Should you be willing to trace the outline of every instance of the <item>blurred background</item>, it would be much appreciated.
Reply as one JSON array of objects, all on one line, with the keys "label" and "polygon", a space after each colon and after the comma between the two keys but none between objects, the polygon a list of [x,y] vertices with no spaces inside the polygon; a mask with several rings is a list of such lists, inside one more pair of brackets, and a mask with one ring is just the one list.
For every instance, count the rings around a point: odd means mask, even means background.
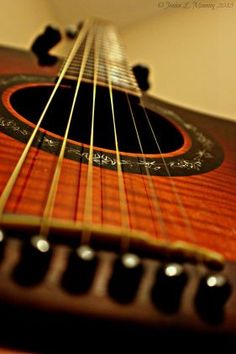
[{"label": "blurred background", "polygon": [[[149,93],[159,98],[172,103],[213,115],[236,120],[236,0],[204,0],[200,1],[190,0],[113,0],[13,0],[0,0],[0,45],[29,49],[35,38],[42,33],[47,25],[57,26],[63,34],[67,25],[74,24],[90,16],[95,16],[110,20],[117,25],[126,48],[127,55],[131,65],[144,64],[150,68],[150,81],[151,87]],[[64,36],[62,42],[52,51],[62,56],[66,55],[73,42]]]}]

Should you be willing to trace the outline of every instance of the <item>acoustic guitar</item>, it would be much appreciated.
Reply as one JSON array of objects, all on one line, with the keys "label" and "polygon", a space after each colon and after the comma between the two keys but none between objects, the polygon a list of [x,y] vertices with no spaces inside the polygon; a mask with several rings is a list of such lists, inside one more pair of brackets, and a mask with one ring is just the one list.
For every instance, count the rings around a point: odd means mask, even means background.
[{"label": "acoustic guitar", "polygon": [[140,90],[130,69],[116,30],[109,22],[92,19],[85,21],[70,53],[61,65],[54,68],[40,67],[34,55],[25,51],[0,47],[0,90],[1,94],[0,117],[0,310],[1,325],[0,344],[29,351],[77,352],[83,343],[89,348],[93,343],[103,350],[111,341],[116,348],[125,345],[126,341],[137,347],[142,343],[165,344],[165,348],[182,343],[184,338],[204,338],[215,344],[221,339],[233,339],[236,332],[236,299],[235,295],[236,277],[236,189],[236,127],[235,123],[182,108],[153,98]]}]

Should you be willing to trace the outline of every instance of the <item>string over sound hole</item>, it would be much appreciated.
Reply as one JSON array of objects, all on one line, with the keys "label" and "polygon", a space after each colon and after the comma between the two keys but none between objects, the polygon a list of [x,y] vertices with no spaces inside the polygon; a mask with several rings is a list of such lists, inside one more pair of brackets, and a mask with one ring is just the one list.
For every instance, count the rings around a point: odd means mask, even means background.
[{"label": "string over sound hole", "polygon": [[[180,148],[183,144],[183,137],[173,124],[157,114],[148,110],[147,114],[153,130],[151,131],[145,112],[140,104],[138,99],[134,97],[129,97],[132,106],[129,106],[127,96],[124,92],[113,91],[115,121],[120,152],[141,153],[136,131],[132,117],[133,114],[138,133],[141,141],[144,153],[151,154],[159,154],[156,142],[153,136],[153,131],[158,142],[160,148],[163,153],[171,152]],[[94,123],[94,146],[111,150],[115,150],[114,124],[113,123],[110,98],[108,88],[102,87],[97,87],[96,94],[95,114]],[[13,107],[17,112],[30,121],[36,124],[43,110],[52,91],[53,86],[39,84],[38,86],[31,87],[27,87],[17,90],[11,97],[11,103]],[[78,95],[74,111],[68,138],[74,141],[90,144],[92,114],[93,86],[91,85],[82,83]],[[41,127],[60,136],[64,136],[72,104],[74,92],[74,87],[63,86],[58,89],[53,100],[41,125]]]}]

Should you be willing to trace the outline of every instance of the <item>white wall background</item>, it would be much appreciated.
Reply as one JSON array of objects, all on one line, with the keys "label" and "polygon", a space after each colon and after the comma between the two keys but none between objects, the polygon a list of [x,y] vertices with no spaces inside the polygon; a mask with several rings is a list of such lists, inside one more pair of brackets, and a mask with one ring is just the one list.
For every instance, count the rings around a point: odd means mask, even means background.
[{"label": "white wall background", "polygon": [[52,23],[58,24],[54,15],[54,13],[49,1],[45,0],[0,0],[0,44],[13,46],[25,48],[29,48],[34,37],[38,35],[40,31],[42,31],[47,24]]},{"label": "white wall background", "polygon": [[[162,99],[203,112],[236,120],[236,1],[230,9],[219,8],[214,10],[204,8],[180,9],[167,8],[157,15],[122,28],[122,35],[131,64],[142,63],[147,64],[151,70],[151,81],[152,87],[150,93]],[[0,44],[25,48],[29,48],[34,38],[49,24],[60,25],[60,19],[56,17],[52,2],[48,0],[0,0]],[[64,53],[69,44],[64,42],[59,45],[57,52]],[[218,4],[219,0],[202,0],[201,2]],[[160,4],[161,0],[153,0],[153,9]],[[163,0],[164,6],[168,7],[168,1]],[[180,3],[180,0],[170,2]],[[99,2],[94,1],[99,7]]]},{"label": "white wall background", "polygon": [[230,118],[236,118],[236,1],[234,7],[230,9],[186,9],[166,10],[159,16],[125,29],[123,37],[127,46],[129,56],[132,63],[139,62],[148,63],[152,70],[152,93],[163,99],[198,110]]}]

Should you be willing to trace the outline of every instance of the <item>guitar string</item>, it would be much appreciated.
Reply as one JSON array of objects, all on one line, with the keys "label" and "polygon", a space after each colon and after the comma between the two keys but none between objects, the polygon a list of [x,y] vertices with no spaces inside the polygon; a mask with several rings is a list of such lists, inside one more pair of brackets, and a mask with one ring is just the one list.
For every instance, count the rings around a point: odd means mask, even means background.
[{"label": "guitar string", "polygon": [[[129,107],[133,122],[138,140],[141,152],[142,152],[144,163],[145,161],[145,167],[146,173],[149,178],[148,179],[149,189],[153,192],[151,193],[152,197],[152,200],[154,204],[154,208],[156,211],[156,215],[158,215],[160,223],[161,234],[165,236],[167,239],[167,235],[165,226],[161,211],[160,204],[157,197],[155,192],[154,191],[154,186],[148,168],[147,170],[146,160],[138,131],[133,112],[130,103],[129,99],[128,101]],[[128,237],[123,237],[123,240],[125,240],[125,250],[127,250],[130,242],[130,238],[127,236]],[[117,158],[117,163],[120,167],[121,166],[120,159],[120,155],[119,153],[119,158]],[[114,123],[114,128],[116,132],[116,127]],[[119,149],[116,149],[117,154],[119,151]],[[128,100],[128,96],[126,92],[126,96]],[[121,173],[119,173],[119,174],[121,178]]]},{"label": "guitar string", "polygon": [[[171,186],[181,213],[184,219],[186,228],[191,235],[193,240],[196,240],[196,238],[193,231],[192,226],[184,206],[180,196],[178,192],[174,181],[164,157],[152,126],[145,107],[141,95],[140,100],[141,106],[143,110],[150,129],[163,163],[167,174],[171,182]],[[128,100],[129,107],[131,114],[137,137],[140,149],[144,159],[145,169],[149,182],[148,182],[151,192],[151,196],[154,192],[154,199],[152,195],[152,199],[154,202],[154,206],[157,212],[160,216],[160,227],[167,240],[167,232],[161,212],[160,203],[155,192],[154,183],[146,164],[146,158],[144,154],[143,155],[143,150],[140,138],[135,120],[134,115],[128,95],[126,92],[126,96]],[[127,63],[126,65],[129,69]]]},{"label": "guitar string", "polygon": [[147,122],[154,140],[157,148],[161,157],[163,164],[170,181],[172,190],[174,194],[177,204],[182,215],[184,220],[186,229],[191,236],[194,242],[195,240],[196,242],[196,237],[194,234],[191,223],[183,203],[181,198],[177,190],[175,182],[172,175],[171,176],[170,170],[168,166],[161,150],[160,145],[155,134],[146,109],[142,97],[140,100],[141,106],[144,112],[145,116]]},{"label": "guitar string", "polygon": [[89,150],[88,163],[88,168],[86,188],[85,196],[84,219],[84,224],[82,230],[81,244],[88,244],[90,240],[91,234],[91,230],[89,229],[89,225],[92,224],[93,210],[93,165],[94,149],[93,151],[94,145],[94,135],[95,113],[95,108],[97,88],[98,71],[99,67],[99,61],[101,46],[102,37],[103,33],[101,29],[96,32],[94,48],[93,79],[93,91],[92,108],[92,112],[91,125]]},{"label": "guitar string", "polygon": [[[112,64],[109,65],[108,59],[109,57],[109,43],[108,38],[104,40],[105,48],[105,59],[107,74],[109,93],[111,107],[111,111],[113,127],[115,147],[117,166],[118,187],[119,199],[119,204],[121,215],[121,222],[122,226],[121,233],[121,251],[125,252],[129,249],[130,239],[125,231],[130,228],[130,223],[128,206],[126,193],[125,188],[124,176],[121,165],[119,146],[117,133],[116,120],[114,105],[113,92],[112,83],[111,66]],[[112,63],[112,58],[111,61]]]},{"label": "guitar string", "polygon": [[[156,193],[152,177],[151,178],[150,172],[147,166],[147,162],[141,140],[140,136],[135,119],[134,114],[129,97],[127,93],[125,93],[126,95],[130,113],[135,131],[138,142],[139,147],[141,152],[145,170],[148,182],[149,195],[148,197],[151,201],[153,204],[154,209],[155,213],[155,217],[160,226],[160,235],[166,240],[168,240],[168,235],[163,216],[162,217],[162,212],[160,202]],[[130,68],[127,62],[125,62],[126,68],[125,70],[128,72],[128,76],[130,77]],[[156,234],[157,234],[156,225],[154,222],[154,226]],[[141,97],[141,91],[137,86],[136,91],[138,90],[139,91]],[[135,78],[134,81],[136,82]]]},{"label": "guitar string", "polygon": [[[166,241],[168,238],[168,236],[161,209],[160,202],[157,196],[154,185],[153,180],[150,174],[150,172],[147,166],[147,162],[143,147],[140,136],[135,119],[134,114],[128,94],[126,94],[126,96],[129,108],[130,113],[134,127],[140,151],[141,151],[142,157],[144,164],[145,172],[147,177],[149,193],[148,199],[152,202],[154,207],[156,220],[159,223],[160,227],[160,235],[164,237]],[[154,227],[156,228],[156,226],[154,223]]]},{"label": "guitar string", "polygon": [[[95,97],[97,76],[96,67],[99,65],[94,63],[95,66],[94,71],[94,87],[92,115],[92,123],[90,144],[89,161],[89,166],[87,178],[87,186],[85,208],[85,218],[88,217],[87,224],[91,223],[92,212],[91,207],[92,209],[92,190],[91,183],[93,168],[92,170],[93,162],[92,158],[93,156],[93,141],[94,119]],[[159,202],[155,192],[153,183],[148,169],[146,164],[146,160],[140,138],[132,109],[130,103],[127,93],[126,95],[129,106],[130,111],[135,129],[139,144],[141,152],[142,152],[143,158],[145,165],[146,174],[149,178],[148,179],[148,183],[154,205],[155,210],[157,215],[161,215],[160,203]],[[91,232],[85,228],[83,228],[82,237],[82,243],[88,243],[91,235]],[[167,239],[165,226],[162,217],[160,217],[160,226],[161,232]]]},{"label": "guitar string", "polygon": [[30,149],[43,120],[54,97],[70,64],[71,64],[73,58],[88,31],[91,26],[91,20],[89,19],[85,21],[85,22],[83,27],[80,32],[74,45],[65,63],[56,83],[52,92],[39,119],[37,124],[34,129],[31,136],[26,145],[17,163],[6,184],[0,197],[0,223],[2,223],[3,215],[5,207],[12,191],[19,175],[21,171],[23,165],[29,153]]},{"label": "guitar string", "polygon": [[[18,163],[1,196],[0,205],[0,217],[2,217],[3,211],[6,203],[16,180],[27,155],[29,148],[32,143],[38,129],[52,100],[64,74],[71,61],[69,61],[70,56],[69,56],[67,64],[61,74],[50,98],[48,102],[30,139]],[[159,145],[149,121],[147,114],[144,107],[143,107],[151,130],[157,146],[159,150],[163,160],[164,165],[169,177],[171,177],[170,172],[160,149]],[[174,184],[173,179],[171,182],[175,192],[178,202],[181,207],[182,213],[183,214],[187,215],[184,208]],[[118,168],[119,178],[119,188],[123,196],[125,195],[124,190],[124,185],[121,181],[122,172],[121,167]],[[117,149],[118,143],[115,124],[114,125],[116,140],[116,152],[118,156],[117,162],[119,166],[121,166],[120,162],[119,149]],[[115,120],[113,103],[113,99],[111,89],[112,91],[111,85],[109,85],[109,89],[110,93],[112,110],[113,122],[115,123]]]},{"label": "guitar string", "polygon": [[94,23],[92,29],[89,33],[87,37],[80,69],[75,90],[71,107],[67,124],[64,136],[63,141],[57,163],[50,188],[46,204],[40,225],[40,234],[46,238],[48,235],[50,228],[51,221],[54,207],[61,174],[62,166],[66,149],[66,146],[71,125],[73,114],[74,114],[75,106],[78,101],[78,95],[84,72],[87,61],[94,38],[95,28],[96,28]]}]

